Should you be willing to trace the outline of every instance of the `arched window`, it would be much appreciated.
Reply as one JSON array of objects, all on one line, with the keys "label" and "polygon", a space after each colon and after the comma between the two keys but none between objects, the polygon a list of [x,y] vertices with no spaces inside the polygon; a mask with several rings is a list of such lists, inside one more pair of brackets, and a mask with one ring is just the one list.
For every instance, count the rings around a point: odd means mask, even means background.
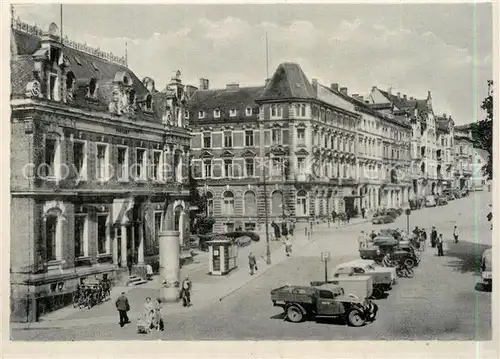
[{"label": "arched window", "polygon": [[223,214],[228,215],[233,215],[234,213],[234,194],[229,191],[225,191],[223,195]]},{"label": "arched window", "polygon": [[151,111],[152,109],[152,95],[150,94],[148,95],[147,95],[145,104],[146,110]]},{"label": "arched window", "polygon": [[206,212],[207,210],[207,216],[209,217],[214,215],[214,202],[213,195],[211,192],[207,192],[206,196],[207,202],[207,207]]},{"label": "arched window", "polygon": [[271,215],[274,216],[281,216],[283,213],[283,195],[281,191],[274,191],[271,196]]},{"label": "arched window", "polygon": [[308,214],[308,208],[307,193],[305,190],[301,190],[297,192],[296,205],[296,215],[299,216],[307,216]]},{"label": "arched window", "polygon": [[248,216],[253,216],[257,214],[256,197],[255,193],[251,191],[247,191],[244,196],[244,214]]}]

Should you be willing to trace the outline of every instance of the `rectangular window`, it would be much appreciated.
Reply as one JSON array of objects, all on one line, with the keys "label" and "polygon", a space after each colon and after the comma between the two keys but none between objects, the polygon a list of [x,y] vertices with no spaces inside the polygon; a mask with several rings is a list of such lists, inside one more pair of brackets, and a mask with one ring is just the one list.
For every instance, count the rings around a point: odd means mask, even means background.
[{"label": "rectangular window", "polygon": [[127,181],[128,179],[128,149],[125,147],[118,147],[117,166],[117,177],[118,181]]},{"label": "rectangular window", "polygon": [[224,173],[225,177],[232,177],[232,160],[224,160]]},{"label": "rectangular window", "polygon": [[297,158],[297,165],[298,173],[300,174],[304,174],[305,172],[305,158]]},{"label": "rectangular window", "polygon": [[55,176],[55,172],[57,143],[55,139],[46,139],[45,142],[45,176],[49,177],[53,177]]},{"label": "rectangular window", "polygon": [[210,160],[204,162],[203,175],[204,178],[211,178],[212,176],[212,164]]},{"label": "rectangular window", "polygon": [[137,149],[136,152],[136,180],[146,180],[146,150],[144,149]]},{"label": "rectangular window", "polygon": [[88,257],[88,248],[87,225],[87,215],[75,215],[74,220],[74,224],[75,230],[74,228],[75,238],[75,258],[84,257]]},{"label": "rectangular window", "polygon": [[224,132],[224,147],[229,148],[233,147],[232,134],[232,132]]},{"label": "rectangular window", "polygon": [[153,179],[156,180],[160,180],[162,179],[161,172],[162,167],[161,164],[161,157],[162,153],[158,151],[155,151],[153,154],[153,169],[152,167],[153,173]]},{"label": "rectangular window", "polygon": [[253,177],[254,175],[254,160],[253,158],[249,159],[245,159],[245,165],[246,173],[246,177]]},{"label": "rectangular window", "polygon": [[272,107],[271,105],[271,117],[277,117],[277,106],[273,105]]},{"label": "rectangular window", "polygon": [[297,130],[297,144],[300,145],[305,145],[305,130],[304,128],[300,128],[298,129]]},{"label": "rectangular window", "polygon": [[163,220],[162,212],[155,212],[154,215],[155,235],[153,244],[155,248],[158,248],[159,246],[159,234],[161,230],[162,224],[162,218]]},{"label": "rectangular window", "polygon": [[51,100],[57,100],[57,75],[52,75],[51,73],[49,81],[49,95]]},{"label": "rectangular window", "polygon": [[300,108],[301,113],[299,114],[303,117],[307,116],[306,115],[306,105],[301,105]]},{"label": "rectangular window", "polygon": [[247,109],[246,107],[246,116],[251,116],[252,114],[252,108],[248,107]]},{"label": "rectangular window", "polygon": [[97,146],[96,163],[96,177],[98,180],[102,180],[106,179],[107,175],[107,150],[108,146],[104,144],[98,144]]},{"label": "rectangular window", "polygon": [[215,111],[214,109],[214,118],[220,118],[220,110],[216,109]]},{"label": "rectangular window", "polygon": [[198,118],[201,119],[205,117],[205,112],[203,111],[199,111],[198,114]]},{"label": "rectangular window", "polygon": [[84,165],[85,165],[85,144],[81,142],[74,142],[73,145],[73,160],[75,168],[76,175],[81,178],[82,177],[86,177]]},{"label": "rectangular window", "polygon": [[204,133],[203,136],[203,148],[211,148],[211,133]]},{"label": "rectangular window", "polygon": [[46,226],[46,261],[52,261],[57,259],[57,231],[58,217],[51,215],[46,218],[45,228]]},{"label": "rectangular window", "polygon": [[236,109],[230,109],[230,117],[235,117],[237,112]]},{"label": "rectangular window", "polygon": [[97,218],[97,228],[98,254],[107,254],[109,250],[108,241],[108,215],[106,214],[104,215],[98,215]]},{"label": "rectangular window", "polygon": [[249,130],[245,131],[245,146],[248,147],[253,147],[254,145],[254,131],[252,130]]},{"label": "rectangular window", "polygon": [[272,132],[272,145],[281,145],[282,143],[282,130],[280,129],[273,129]]}]

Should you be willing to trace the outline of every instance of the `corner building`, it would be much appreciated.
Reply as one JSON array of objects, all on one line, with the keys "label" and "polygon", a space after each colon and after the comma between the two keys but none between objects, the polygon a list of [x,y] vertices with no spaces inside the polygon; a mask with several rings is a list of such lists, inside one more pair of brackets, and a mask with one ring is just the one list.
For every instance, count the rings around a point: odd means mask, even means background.
[{"label": "corner building", "polygon": [[11,283],[11,317],[13,321],[35,321],[45,313],[68,304],[77,285],[83,278],[106,275],[116,281],[127,274],[127,260],[132,257],[135,273],[142,273],[147,259],[158,255],[158,234],[160,229],[181,231],[181,236],[186,236],[189,191],[186,187],[190,140],[188,123],[184,117],[184,89],[178,71],[166,89],[157,91],[153,79],[146,77],[141,81],[127,66],[124,59],[60,37],[56,24],[52,24],[47,32],[14,19],[11,31],[11,233],[10,279]]}]

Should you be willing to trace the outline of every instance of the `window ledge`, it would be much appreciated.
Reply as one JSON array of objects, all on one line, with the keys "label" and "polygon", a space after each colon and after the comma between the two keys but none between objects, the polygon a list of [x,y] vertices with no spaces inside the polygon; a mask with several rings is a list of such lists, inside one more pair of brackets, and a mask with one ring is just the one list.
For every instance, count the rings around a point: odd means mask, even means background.
[{"label": "window ledge", "polygon": [[91,257],[89,256],[79,256],[81,257],[77,257],[76,256],[75,261],[86,261],[91,259]]},{"label": "window ledge", "polygon": [[120,179],[117,179],[117,182],[120,183],[128,183],[130,182],[129,179],[125,179],[124,178]]},{"label": "window ledge", "polygon": [[135,183],[142,184],[146,184],[147,182],[147,180],[143,179],[135,179]]},{"label": "window ledge", "polygon": [[100,258],[110,257],[113,255],[110,253],[100,253],[102,254],[97,254],[97,257]]}]

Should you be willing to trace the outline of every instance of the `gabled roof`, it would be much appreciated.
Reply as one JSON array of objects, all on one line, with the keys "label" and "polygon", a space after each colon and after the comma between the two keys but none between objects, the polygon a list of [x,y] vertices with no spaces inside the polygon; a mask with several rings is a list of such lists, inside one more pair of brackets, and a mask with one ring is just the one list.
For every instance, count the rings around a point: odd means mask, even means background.
[{"label": "gabled roof", "polygon": [[220,118],[223,119],[229,116],[229,111],[234,108],[237,112],[236,118],[245,117],[253,118],[250,116],[246,116],[246,108],[252,107],[252,116],[255,117],[258,115],[258,106],[254,101],[263,94],[264,86],[258,87],[239,87],[236,89],[224,89],[202,90],[197,90],[188,101],[187,107],[193,114],[192,122],[197,120],[197,112],[202,110],[206,113],[202,121],[205,122],[213,118],[213,110],[217,109],[221,111]]},{"label": "gabled roof", "polygon": [[378,90],[383,96],[387,98],[388,101],[394,104],[394,106],[400,109],[417,108],[420,110],[427,110],[427,100],[411,99],[405,99],[392,94],[390,94],[386,91],[385,91],[378,89]]},{"label": "gabled roof", "polygon": [[294,98],[295,99],[312,99],[316,98],[316,92],[299,65],[295,63],[282,63],[277,68],[259,100],[278,100]]}]

